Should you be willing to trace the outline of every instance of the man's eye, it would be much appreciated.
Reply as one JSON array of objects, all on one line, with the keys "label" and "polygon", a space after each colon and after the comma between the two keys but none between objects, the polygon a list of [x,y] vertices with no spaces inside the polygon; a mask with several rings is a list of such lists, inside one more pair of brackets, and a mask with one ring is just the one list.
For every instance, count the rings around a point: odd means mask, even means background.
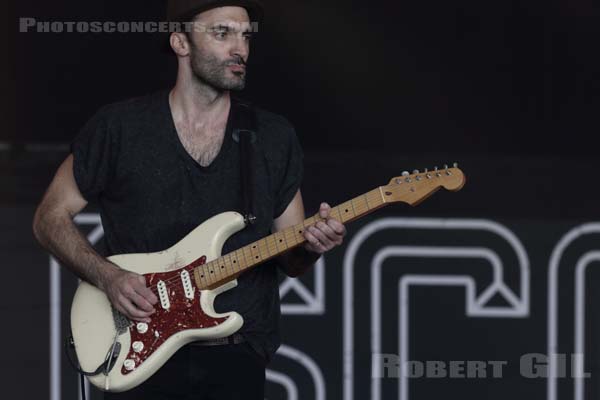
[{"label": "man's eye", "polygon": [[251,34],[245,34],[243,35],[245,40],[248,41],[250,41],[253,37],[253,35]]},{"label": "man's eye", "polygon": [[215,35],[217,38],[221,38],[221,39],[226,37],[227,33],[226,31],[217,31],[216,30]]}]

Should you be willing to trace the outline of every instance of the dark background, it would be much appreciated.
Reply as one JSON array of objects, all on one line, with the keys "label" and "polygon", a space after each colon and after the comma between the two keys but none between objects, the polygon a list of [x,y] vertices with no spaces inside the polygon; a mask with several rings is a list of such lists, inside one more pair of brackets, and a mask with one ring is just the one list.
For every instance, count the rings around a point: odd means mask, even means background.
[{"label": "dark background", "polygon": [[[369,221],[386,216],[492,219],[508,226],[523,242],[531,258],[531,315],[520,319],[472,319],[464,316],[463,289],[436,289],[433,296],[419,295],[428,289],[415,289],[416,296],[424,297],[412,311],[416,357],[423,359],[511,359],[513,365],[524,352],[546,352],[546,301],[548,260],[555,244],[571,227],[599,219],[598,158],[599,55],[600,7],[590,0],[541,2],[444,0],[409,2],[385,1],[271,1],[266,1],[266,17],[252,46],[248,85],[242,96],[270,110],[283,114],[294,123],[305,151],[306,176],[303,188],[308,211],[315,211],[322,199],[335,204],[384,183],[404,171],[458,161],[469,178],[466,187],[457,194],[440,193],[413,210],[400,205],[370,217]],[[161,51],[166,34],[18,33],[18,17],[32,17],[42,21],[162,21],[165,2],[157,0],[105,1],[61,1],[20,2],[4,14],[2,78],[3,99],[0,138],[0,200],[5,223],[0,226],[9,283],[1,308],[15,323],[1,335],[10,348],[4,368],[15,375],[5,387],[13,397],[46,398],[48,394],[48,258],[34,243],[29,228],[34,209],[78,129],[101,105],[172,86],[176,70],[176,58]],[[320,316],[283,316],[287,342],[316,358],[327,382],[327,399],[342,398],[342,308],[341,267],[345,247],[327,256],[327,312]],[[522,379],[517,369],[501,380],[425,380],[414,383],[410,399],[445,397],[504,399],[510,396],[546,399],[546,381]],[[272,367],[281,372],[290,371],[302,389],[300,398],[314,398],[306,373],[284,363]],[[363,379],[356,387],[356,399],[368,398],[370,361],[368,356],[356,367]],[[64,365],[64,399],[75,397],[75,378]],[[564,312],[572,313],[573,278],[569,274],[560,282],[569,300]],[[564,352],[572,351],[572,320],[567,320],[563,329]],[[69,310],[73,278],[65,273],[64,314]],[[591,340],[586,357],[588,370],[597,367],[597,350]],[[328,332],[322,340],[297,333],[319,328]],[[397,310],[389,309],[391,335],[397,335]],[[560,380],[563,398],[571,398],[571,380]],[[586,389],[587,397],[598,396],[598,383],[592,378]],[[365,332],[356,350],[369,350],[368,328]],[[285,398],[281,389],[270,383],[271,399]],[[396,305],[395,279],[385,288]],[[360,303],[357,309],[369,319],[370,304]],[[394,379],[384,398],[397,398]],[[588,310],[593,304],[594,286],[588,286]],[[362,223],[349,227],[349,240]],[[442,267],[434,263],[423,266],[426,271]],[[388,352],[398,352],[390,338]],[[590,321],[587,334],[598,331]]]}]

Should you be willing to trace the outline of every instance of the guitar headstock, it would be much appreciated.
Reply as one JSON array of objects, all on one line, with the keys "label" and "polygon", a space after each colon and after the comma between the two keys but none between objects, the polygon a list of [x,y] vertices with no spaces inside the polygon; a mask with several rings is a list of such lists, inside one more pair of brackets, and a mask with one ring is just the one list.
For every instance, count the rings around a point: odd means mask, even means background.
[{"label": "guitar headstock", "polygon": [[386,203],[397,202],[404,202],[414,206],[418,204],[434,193],[442,187],[451,191],[458,191],[464,186],[466,179],[464,174],[455,162],[452,168],[446,165],[442,168],[435,167],[433,171],[426,169],[422,172],[416,170],[411,174],[406,171],[400,176],[392,178],[388,185],[381,187]]}]

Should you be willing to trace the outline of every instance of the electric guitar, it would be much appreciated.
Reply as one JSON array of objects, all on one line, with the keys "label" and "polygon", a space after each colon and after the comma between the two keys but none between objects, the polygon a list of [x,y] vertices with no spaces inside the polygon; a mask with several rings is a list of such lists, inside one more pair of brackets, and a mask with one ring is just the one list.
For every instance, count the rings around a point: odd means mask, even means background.
[{"label": "electric guitar", "polygon": [[[172,247],[160,252],[144,254],[127,254],[111,256],[109,260],[124,269],[144,275],[147,286],[160,298],[150,323],[132,322],[113,308],[104,292],[82,280],[75,294],[71,310],[71,326],[75,350],[80,366],[92,384],[104,391],[121,392],[133,388],[148,379],[180,348],[189,342],[226,337],[238,331],[244,323],[242,317],[236,312],[217,313],[212,306],[217,295],[236,286],[238,275],[305,242],[304,229],[322,219],[317,214],[296,225],[275,233],[221,257],[221,249],[226,240],[245,226],[244,218],[238,212],[224,212],[205,221]],[[343,203],[331,209],[330,216],[345,224],[391,203],[402,202],[415,206],[441,188],[453,191],[461,190],[465,182],[465,176],[455,163],[454,167],[422,172],[416,171],[392,178],[389,183]]]}]

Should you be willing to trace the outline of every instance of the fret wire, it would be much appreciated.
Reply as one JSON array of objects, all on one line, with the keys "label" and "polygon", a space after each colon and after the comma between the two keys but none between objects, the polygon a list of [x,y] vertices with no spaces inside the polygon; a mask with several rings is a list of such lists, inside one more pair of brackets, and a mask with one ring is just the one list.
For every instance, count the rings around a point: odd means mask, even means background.
[{"label": "fret wire", "polygon": [[202,283],[200,277],[200,267],[202,266],[199,266],[194,269],[194,277],[197,288],[202,286]]},{"label": "fret wire", "polygon": [[230,265],[227,261],[227,256],[225,255],[223,255],[216,260],[220,260],[220,264],[224,266],[227,276],[231,276],[232,274],[231,266]]},{"label": "fret wire", "polygon": [[273,239],[275,246],[275,253],[279,253],[279,250],[277,245],[277,241],[275,235],[276,234],[272,234],[272,235],[267,236]]},{"label": "fret wire", "polygon": [[209,285],[213,283],[211,279],[210,273],[209,272],[209,268],[207,267],[205,267],[203,273],[204,271],[205,280],[207,285]]},{"label": "fret wire", "polygon": [[344,222],[343,221],[339,207],[335,207],[333,211],[332,209],[332,215],[334,211],[337,212],[337,216],[336,220],[337,218],[340,222]]},{"label": "fret wire", "polygon": [[236,274],[240,272],[239,271],[237,263],[234,263],[234,259],[235,260],[233,252],[232,253],[228,253],[227,257],[228,256],[230,260],[230,264],[232,265],[232,269],[234,270]]},{"label": "fret wire", "polygon": [[269,245],[269,241],[270,235],[264,239],[264,244],[266,248],[268,254],[267,255],[268,258],[270,258],[276,255],[276,249],[273,249],[272,246]]},{"label": "fret wire", "polygon": [[278,232],[280,243],[284,246],[284,250],[283,251],[287,250],[290,247],[288,246],[287,245],[287,241],[284,234],[282,233],[285,231],[282,231]]},{"label": "fret wire", "polygon": [[200,267],[198,267],[194,269],[194,277],[197,288],[198,286],[199,288],[203,286],[200,277]]},{"label": "fret wire", "polygon": [[205,286],[209,283],[206,281],[205,270],[205,264],[198,267],[199,274],[198,275],[198,276],[202,285]]},{"label": "fret wire", "polygon": [[[252,263],[256,263],[258,261],[256,260],[260,260],[260,255],[258,259],[255,257],[257,257],[257,254],[253,251],[253,247],[257,245],[255,244],[251,244],[253,245],[249,246],[249,249],[251,256]],[[258,250],[259,249],[254,249],[254,250]]]},{"label": "fret wire", "polygon": [[213,271],[212,274],[210,274],[214,279],[215,282],[219,281],[221,278],[221,277],[217,267],[216,269],[214,263],[210,263],[208,268]]},{"label": "fret wire", "polygon": [[288,239],[288,234],[290,234],[293,236],[293,231],[292,229],[294,228],[289,228],[285,230],[284,231],[284,238],[285,236],[286,243],[288,246],[288,248],[292,247],[290,246],[291,240],[293,237],[291,239],[289,238]]},{"label": "fret wire", "polygon": [[273,235],[270,235],[273,237],[275,245],[276,251],[278,253],[280,252],[277,239],[276,237],[276,233],[273,233]]},{"label": "fret wire", "polygon": [[293,238],[294,240],[294,245],[300,242],[299,237],[301,234],[298,232],[300,231],[304,232],[304,227],[300,226],[298,226],[302,224],[297,224],[292,227]]},{"label": "fret wire", "polygon": [[209,285],[213,283],[214,283],[213,277],[212,275],[214,274],[210,274],[210,267],[207,266],[205,269],[205,275],[207,282]]},{"label": "fret wire", "polygon": [[[249,265],[252,265],[252,261],[249,262],[248,259],[247,251],[252,251],[247,247],[249,246],[245,246],[240,249],[242,254],[243,259],[240,263],[240,266],[242,270],[246,270]],[[252,257],[250,254],[250,259],[251,261]]]},{"label": "fret wire", "polygon": [[353,200],[350,200],[350,204],[351,204],[354,215],[355,218],[357,214],[356,212],[356,209],[355,209]]},{"label": "fret wire", "polygon": [[283,230],[282,233],[283,238],[286,248],[286,250],[290,249],[290,247],[287,237],[287,235],[285,234],[287,230]]},{"label": "fret wire", "polygon": [[376,203],[376,207],[384,203],[383,198],[383,193],[382,193],[380,188],[379,188],[372,191],[372,194],[375,199]]},{"label": "fret wire", "polygon": [[259,242],[256,242],[256,248],[259,258],[260,261],[264,260],[265,256],[264,258],[263,253],[267,253],[263,250],[261,250],[261,241],[257,241]]},{"label": "fret wire", "polygon": [[[361,210],[361,214],[363,214],[368,211],[369,211],[369,206],[368,201],[361,196],[356,198],[356,201],[360,201],[361,203],[361,207],[360,205]],[[364,212],[363,210],[364,208]]]},{"label": "fret wire", "polygon": [[227,265],[226,260],[224,257],[221,257],[216,260],[220,260],[220,265],[224,266],[224,270],[227,276],[231,276],[232,274],[230,268],[231,267]]},{"label": "fret wire", "polygon": [[241,253],[243,260],[240,260],[238,256],[238,263],[240,267],[241,270],[245,270],[247,268],[245,268],[248,264],[248,263],[245,252],[244,251],[244,247],[241,247],[243,248],[237,250],[238,253]]},{"label": "fret wire", "polygon": [[217,281],[221,279],[222,278],[221,274],[222,275],[219,268],[215,268],[215,263],[211,261],[211,262],[208,263],[210,270],[211,268],[214,272],[215,271],[213,275],[214,275]]},{"label": "fret wire", "polygon": [[268,258],[268,249],[264,244],[260,244],[262,243],[262,241],[258,241],[256,245],[259,258],[261,261],[267,258]]},{"label": "fret wire", "polygon": [[201,270],[199,272],[201,283],[203,286],[204,287],[208,286],[209,284],[205,273],[205,269],[204,266],[201,266]]},{"label": "fret wire", "polygon": [[367,210],[370,210],[370,207],[368,197],[366,192],[363,196],[365,197],[367,208]]},{"label": "fret wire", "polygon": [[[229,274],[226,268],[224,263],[222,263],[220,258],[218,258],[213,261],[213,262],[216,266],[216,267],[220,272],[223,277],[226,278],[230,275]],[[221,268],[222,265],[225,268]]]},{"label": "fret wire", "polygon": [[222,258],[223,257],[220,257],[213,261],[217,264],[217,268],[222,272],[225,277],[229,277],[230,275],[230,273],[227,267]]},{"label": "fret wire", "polygon": [[240,272],[238,258],[235,254],[235,251],[234,251],[230,253],[231,255],[231,265],[233,265],[233,269],[234,269],[236,273]]},{"label": "fret wire", "polygon": [[[303,234],[306,228],[303,226],[304,222],[300,224],[298,224],[295,226],[301,225],[301,228],[297,228],[295,231],[295,235],[297,235],[297,244],[299,244],[303,242],[304,241],[304,237]],[[299,232],[301,231],[302,233]]]},{"label": "fret wire", "polygon": [[341,210],[342,208],[344,212],[343,214],[344,218],[343,216],[342,222],[345,222],[349,220],[350,218],[348,212],[348,208],[343,206],[345,205],[343,203],[339,206]]},{"label": "fret wire", "polygon": [[273,238],[271,234],[264,239],[265,245],[267,249],[269,258],[273,257],[277,255],[277,249],[270,244],[270,240],[272,241]]}]

